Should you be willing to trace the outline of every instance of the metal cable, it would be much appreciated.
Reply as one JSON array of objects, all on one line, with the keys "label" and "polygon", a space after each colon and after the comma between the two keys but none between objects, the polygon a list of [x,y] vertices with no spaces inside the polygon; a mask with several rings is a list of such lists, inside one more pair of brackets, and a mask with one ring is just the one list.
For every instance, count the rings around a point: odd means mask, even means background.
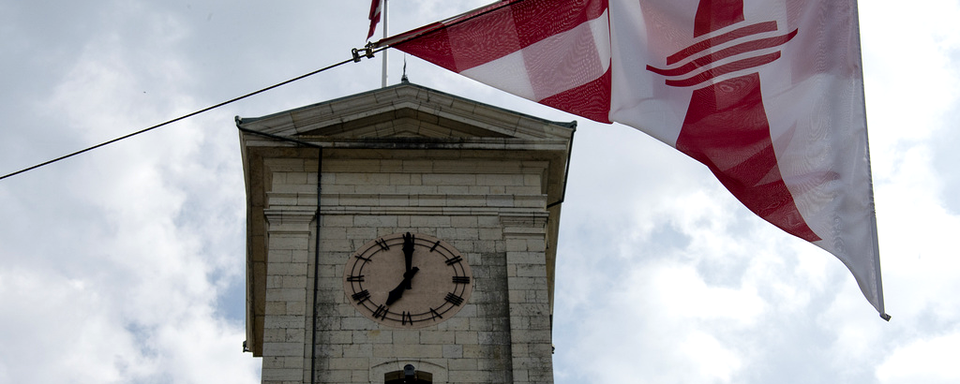
[{"label": "metal cable", "polygon": [[[111,140],[46,161],[20,170],[15,172],[0,176],[0,180],[15,176],[32,170],[64,160],[101,147],[121,141],[146,132],[180,121],[200,114],[250,97],[311,76],[350,62],[359,62],[359,57],[354,53],[354,57],[316,70],[290,79],[228,100],[146,128]],[[367,57],[372,57],[375,51],[371,50],[367,53]]]}]

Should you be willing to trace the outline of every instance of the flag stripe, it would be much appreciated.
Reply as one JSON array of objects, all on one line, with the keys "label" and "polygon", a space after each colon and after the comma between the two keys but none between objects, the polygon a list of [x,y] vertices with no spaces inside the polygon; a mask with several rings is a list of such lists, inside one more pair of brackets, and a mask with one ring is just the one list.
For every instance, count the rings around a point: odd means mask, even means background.
[{"label": "flag stripe", "polygon": [[806,224],[782,178],[770,134],[770,130],[762,100],[759,75],[754,73],[695,90],[676,145],[677,149],[707,165],[724,186],[754,213],[791,234],[809,241],[821,240]]},{"label": "flag stripe", "polygon": [[[567,32],[591,20],[605,16],[606,9],[605,2],[584,0],[559,2],[547,0],[514,0],[515,6],[498,5],[484,8],[444,22],[440,30],[417,38],[416,44],[403,42],[393,45],[397,48],[422,58],[431,57],[430,61],[458,73],[521,50],[550,37]],[[468,19],[481,12],[483,17]],[[469,23],[462,22],[470,19]]]},{"label": "flag stripe", "polygon": [[[446,21],[437,30],[421,29],[422,35],[414,40],[395,43],[394,47],[466,76],[523,97],[577,113],[598,121],[609,122],[610,70],[611,59],[608,10],[606,1],[588,0],[558,2],[554,0],[511,1],[512,6],[486,7]],[[578,98],[591,101],[581,107],[572,101]],[[478,13],[483,16],[469,19]]]},{"label": "flag stripe", "polygon": [[700,0],[695,16],[694,33],[694,37],[698,37],[705,34],[711,33],[719,29],[744,21],[743,4],[743,0]]},{"label": "flag stripe", "polygon": [[601,77],[580,86],[540,100],[542,104],[573,113],[598,122],[611,123],[609,115],[611,96],[611,70],[607,70]]},{"label": "flag stripe", "polygon": [[521,6],[515,6],[510,8],[514,20],[517,27],[516,31],[521,47],[527,47],[546,38],[569,31],[589,21],[600,17],[606,13],[607,9],[605,2],[585,0],[574,0],[559,2],[547,0],[529,0]]},{"label": "flag stripe", "polygon": [[765,32],[777,31],[777,23],[774,21],[769,21],[754,24],[739,28],[733,31],[698,42],[683,49],[674,54],[667,57],[667,65],[671,65],[676,63],[699,52],[706,50],[718,45],[722,44],[744,37]]},{"label": "flag stripe", "polygon": [[679,76],[693,71],[701,67],[707,66],[717,61],[740,54],[773,47],[784,44],[796,36],[798,30],[795,30],[788,34],[739,44],[722,50],[712,54],[700,57],[679,67],[671,69],[662,69],[647,65],[647,70],[665,76]]},{"label": "flag stripe", "polygon": [[536,101],[585,85],[601,77],[608,71],[610,63],[610,55],[608,39],[608,20],[605,15],[585,22],[569,30],[545,38],[523,49],[480,65],[464,70],[462,74],[469,77],[526,98]]},{"label": "flag stripe", "polygon": [[665,85],[680,87],[686,87],[698,85],[722,75],[760,66],[770,63],[780,58],[781,54],[779,51],[768,54],[736,61],[728,64],[723,65],[707,70],[689,78],[679,80],[665,79]]},{"label": "flag stripe", "polygon": [[367,39],[369,40],[375,33],[376,27],[379,22],[381,18],[381,14],[382,0],[372,0],[371,6],[368,18],[370,22]]}]

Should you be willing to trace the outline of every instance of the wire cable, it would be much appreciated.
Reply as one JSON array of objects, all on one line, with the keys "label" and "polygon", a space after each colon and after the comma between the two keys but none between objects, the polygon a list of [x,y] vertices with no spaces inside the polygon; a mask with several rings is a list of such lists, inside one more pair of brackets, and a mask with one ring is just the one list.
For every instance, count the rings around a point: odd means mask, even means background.
[{"label": "wire cable", "polygon": [[[117,138],[25,168],[15,172],[0,176],[1,180],[40,168],[132,137],[212,110],[279,87],[305,78],[350,62],[359,62],[362,57],[372,58],[375,53],[392,47],[439,31],[474,18],[526,0],[512,0],[496,6],[487,6],[447,19],[456,20],[448,24],[444,22],[436,23],[375,42],[370,42],[364,49],[354,49],[352,58],[328,66],[288,80],[263,88],[193,112]],[[471,13],[476,13],[467,17],[462,17]]]},{"label": "wire cable", "polygon": [[[46,161],[20,170],[15,172],[0,176],[0,180],[8,178],[70,158],[138,135],[209,111],[262,93],[314,75],[350,62],[356,62],[360,60],[356,57],[348,59],[313,71],[287,80],[228,100],[146,128],[111,140]],[[368,51],[368,57],[372,57],[373,53],[383,49]]]}]

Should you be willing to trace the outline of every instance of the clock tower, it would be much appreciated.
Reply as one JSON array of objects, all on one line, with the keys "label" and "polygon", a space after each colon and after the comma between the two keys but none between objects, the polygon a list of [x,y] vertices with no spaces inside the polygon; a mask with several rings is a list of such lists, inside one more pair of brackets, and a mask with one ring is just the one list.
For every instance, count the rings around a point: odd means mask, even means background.
[{"label": "clock tower", "polygon": [[575,123],[559,123],[505,110],[405,82],[397,85],[257,118],[238,118],[247,195],[247,350],[262,358],[262,383],[552,383],[552,315],[557,234]]}]

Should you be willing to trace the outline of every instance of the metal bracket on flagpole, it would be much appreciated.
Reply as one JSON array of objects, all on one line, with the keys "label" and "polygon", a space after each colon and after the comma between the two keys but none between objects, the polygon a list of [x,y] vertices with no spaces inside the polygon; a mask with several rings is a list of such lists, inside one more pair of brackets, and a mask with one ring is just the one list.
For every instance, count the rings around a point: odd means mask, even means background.
[{"label": "metal bracket on flagpole", "polygon": [[351,51],[353,58],[353,62],[360,62],[363,57],[370,58],[374,58],[374,47],[373,43],[369,43],[363,48],[353,48]]}]

